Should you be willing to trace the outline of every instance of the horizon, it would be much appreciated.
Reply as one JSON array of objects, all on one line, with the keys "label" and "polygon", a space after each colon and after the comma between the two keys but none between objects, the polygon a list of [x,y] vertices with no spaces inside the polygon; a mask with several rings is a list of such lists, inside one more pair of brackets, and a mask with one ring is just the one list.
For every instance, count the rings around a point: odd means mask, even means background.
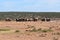
[{"label": "horizon", "polygon": [[[0,11],[0,12],[29,12],[29,11]],[[42,12],[42,13],[46,13],[46,12]],[[51,13],[51,12],[47,12],[47,13]],[[56,13],[56,12],[52,12],[52,13]],[[60,13],[60,12],[57,12],[57,13]],[[37,13],[39,13],[38,11]],[[41,12],[40,12],[41,13]]]}]

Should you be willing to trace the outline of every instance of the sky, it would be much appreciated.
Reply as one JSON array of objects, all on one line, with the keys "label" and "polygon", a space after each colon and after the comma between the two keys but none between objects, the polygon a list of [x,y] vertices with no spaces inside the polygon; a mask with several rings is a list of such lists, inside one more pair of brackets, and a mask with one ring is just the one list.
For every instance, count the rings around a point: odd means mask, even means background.
[{"label": "sky", "polygon": [[26,12],[60,12],[60,0],[0,0],[0,11],[13,11]]}]

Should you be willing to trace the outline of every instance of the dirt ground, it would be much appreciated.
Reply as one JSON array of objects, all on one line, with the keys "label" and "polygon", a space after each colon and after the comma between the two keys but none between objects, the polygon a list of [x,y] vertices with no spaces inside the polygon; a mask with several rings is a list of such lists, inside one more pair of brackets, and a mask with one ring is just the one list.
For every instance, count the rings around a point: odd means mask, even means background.
[{"label": "dirt ground", "polygon": [[[4,29],[8,28],[12,30],[20,30],[20,32],[16,33],[17,32],[5,33],[0,33],[0,40],[60,40],[60,19],[59,21],[55,21],[45,22],[40,21],[32,22],[34,21],[28,22],[17,22],[13,21],[9,22],[4,21],[0,21],[0,29]],[[54,31],[48,32],[36,32],[38,31],[34,32],[35,31],[31,32],[25,30],[29,30],[29,27],[35,27],[37,29],[41,28],[42,29],[49,29],[50,28],[52,30]]]}]

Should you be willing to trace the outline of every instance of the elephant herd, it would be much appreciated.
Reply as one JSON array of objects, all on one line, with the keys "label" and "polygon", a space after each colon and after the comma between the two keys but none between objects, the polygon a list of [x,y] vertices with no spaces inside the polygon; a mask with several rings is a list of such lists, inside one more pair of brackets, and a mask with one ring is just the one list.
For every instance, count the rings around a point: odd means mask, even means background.
[{"label": "elephant herd", "polygon": [[[21,22],[26,21],[37,21],[40,19],[36,18],[29,18],[31,19],[23,18],[19,18],[14,20],[17,22],[19,22],[23,21]],[[41,18],[40,20],[43,21],[50,21],[50,18]],[[6,21],[13,21],[9,18],[8,18],[6,19],[4,20]]]}]

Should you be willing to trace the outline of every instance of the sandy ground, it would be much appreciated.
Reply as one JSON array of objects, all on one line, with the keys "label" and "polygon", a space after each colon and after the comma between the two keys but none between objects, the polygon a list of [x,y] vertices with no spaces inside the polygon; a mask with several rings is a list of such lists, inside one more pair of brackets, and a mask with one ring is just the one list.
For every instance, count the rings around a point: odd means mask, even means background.
[{"label": "sandy ground", "polygon": [[[22,32],[18,33],[0,33],[0,40],[60,40],[60,25],[60,21],[56,21],[44,22],[40,21],[32,22],[34,21],[28,22],[17,22],[13,21],[15,22],[11,21],[12,22],[1,21],[0,24],[0,28],[8,28],[12,30],[20,30]],[[52,28],[53,32],[45,32],[47,33],[41,32],[26,32],[24,31],[28,29],[28,26],[33,26],[37,29],[42,28],[43,29],[47,29]],[[56,33],[58,33],[59,31],[59,34]]]}]

